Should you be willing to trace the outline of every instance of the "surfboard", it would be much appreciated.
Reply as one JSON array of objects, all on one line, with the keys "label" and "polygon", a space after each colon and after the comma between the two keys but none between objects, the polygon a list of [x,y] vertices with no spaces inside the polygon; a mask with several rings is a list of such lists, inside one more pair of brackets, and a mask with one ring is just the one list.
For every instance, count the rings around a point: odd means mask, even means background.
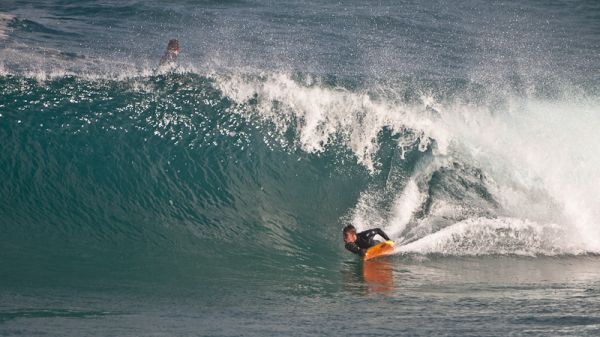
[{"label": "surfboard", "polygon": [[393,253],[394,251],[394,242],[392,241],[386,241],[369,248],[362,259],[366,261],[380,256],[389,255]]}]

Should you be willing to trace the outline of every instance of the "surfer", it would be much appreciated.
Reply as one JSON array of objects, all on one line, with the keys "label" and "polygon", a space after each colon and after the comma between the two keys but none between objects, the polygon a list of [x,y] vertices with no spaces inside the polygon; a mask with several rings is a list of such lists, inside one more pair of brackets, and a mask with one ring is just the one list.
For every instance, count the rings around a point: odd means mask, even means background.
[{"label": "surfer", "polygon": [[177,39],[171,39],[168,43],[167,49],[166,49],[165,53],[161,59],[159,65],[159,69],[173,65],[177,60],[178,55],[180,50],[179,43]]},{"label": "surfer", "polygon": [[375,235],[379,235],[385,239],[386,241],[390,240],[386,233],[381,230],[380,228],[376,228],[357,233],[356,228],[352,225],[348,225],[343,228],[343,237],[345,244],[345,248],[350,251],[361,256],[364,256],[367,249],[379,243],[378,241],[373,239]]}]

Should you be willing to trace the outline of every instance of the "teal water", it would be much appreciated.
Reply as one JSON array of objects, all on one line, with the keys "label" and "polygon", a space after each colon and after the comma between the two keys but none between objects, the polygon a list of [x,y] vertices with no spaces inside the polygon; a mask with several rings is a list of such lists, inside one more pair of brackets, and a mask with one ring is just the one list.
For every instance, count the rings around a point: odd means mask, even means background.
[{"label": "teal water", "polygon": [[[502,257],[422,258],[393,258],[376,262],[377,276],[366,274],[365,267],[356,261],[339,262],[334,269],[322,271],[319,278],[312,278],[302,272],[295,275],[268,274],[259,268],[257,275],[223,275],[216,279],[202,275],[202,266],[190,264],[183,269],[161,265],[138,267],[117,282],[114,273],[106,272],[101,276],[74,286],[69,284],[73,274],[64,274],[62,285],[47,284],[34,286],[4,287],[2,298],[2,333],[8,335],[116,335],[241,336],[314,335],[456,335],[478,336],[499,335],[594,335],[598,333],[598,259],[594,257],[532,258]],[[169,270],[169,275],[154,273]]]},{"label": "teal water", "polygon": [[[4,1],[0,8],[0,335],[106,336],[455,335],[597,335],[600,327],[598,312],[600,233],[597,188],[600,184],[599,6],[593,1],[504,3],[389,2],[357,3],[237,1],[223,2],[187,2]],[[347,223],[362,229],[382,227],[397,243],[396,255],[366,264],[343,249],[340,230]],[[154,70],[169,38],[178,37],[183,48],[176,68]]]}]

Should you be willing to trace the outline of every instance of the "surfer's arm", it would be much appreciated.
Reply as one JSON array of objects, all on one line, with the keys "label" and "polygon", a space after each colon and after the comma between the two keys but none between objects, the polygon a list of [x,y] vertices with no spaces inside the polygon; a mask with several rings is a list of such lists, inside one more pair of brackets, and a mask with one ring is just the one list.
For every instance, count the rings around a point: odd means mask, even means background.
[{"label": "surfer's arm", "polygon": [[375,228],[377,229],[373,229],[378,232],[376,233],[378,234],[387,241],[390,241],[390,239],[384,231],[379,228]]},{"label": "surfer's arm", "polygon": [[365,249],[361,249],[356,243],[346,243],[345,246],[345,248],[353,253],[357,254],[361,256],[364,256],[366,251]]},{"label": "surfer's arm", "polygon": [[378,235],[379,235],[386,240],[389,241],[390,239],[384,231],[383,231],[379,228],[375,228],[360,233],[360,235],[362,235],[366,237],[366,238],[370,240],[373,236]]}]

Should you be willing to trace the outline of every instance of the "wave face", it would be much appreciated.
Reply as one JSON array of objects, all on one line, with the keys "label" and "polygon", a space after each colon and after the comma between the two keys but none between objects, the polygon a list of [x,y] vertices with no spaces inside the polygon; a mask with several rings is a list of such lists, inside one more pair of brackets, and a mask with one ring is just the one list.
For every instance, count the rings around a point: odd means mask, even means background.
[{"label": "wave face", "polygon": [[[370,176],[347,155],[349,165],[337,165],[344,152],[314,156],[300,151],[276,136],[274,127],[244,112],[247,108],[234,102],[219,91],[214,81],[202,76],[187,73],[122,80],[87,80],[75,77],[62,77],[40,83],[36,80],[7,76],[2,79],[3,97],[2,105],[12,108],[2,114],[1,140],[6,145],[2,154],[2,227],[7,245],[18,250],[24,243],[36,245],[41,249],[60,248],[65,242],[78,248],[93,247],[101,251],[110,248],[194,253],[201,246],[204,256],[211,257],[210,252],[227,244],[257,256],[270,253],[272,246],[303,256],[313,254],[297,248],[314,231],[329,223],[333,233],[337,218],[351,206]],[[333,248],[322,247],[327,253]]]},{"label": "wave face", "polygon": [[[101,245],[137,245],[187,251],[225,243],[267,255],[273,245],[294,255],[333,254],[341,224],[352,223],[359,228],[382,227],[402,243],[401,252],[456,254],[574,254],[598,252],[600,235],[594,220],[600,215],[593,205],[600,201],[595,191],[600,163],[591,146],[600,142],[596,132],[598,103],[591,97],[574,102],[525,97],[510,97],[493,107],[462,102],[464,93],[442,102],[428,96],[400,99],[405,93],[381,94],[344,89],[338,86],[276,73],[264,76],[238,75],[207,77],[188,72],[120,80],[60,77],[43,81],[9,75],[2,78],[4,112],[2,118],[2,195],[3,230],[8,241],[36,239],[39,245],[68,242]],[[321,242],[306,252],[305,242]]]},{"label": "wave face", "polygon": [[[244,2],[173,6],[166,10],[158,4],[79,3],[66,6],[41,6],[34,11],[12,2],[0,14],[0,241],[8,260],[47,262],[55,256],[72,259],[112,255],[112,262],[150,256],[191,255],[214,267],[249,268],[280,268],[291,265],[316,270],[345,257],[340,238],[341,226],[351,223],[361,229],[381,227],[399,242],[399,254],[485,255],[496,254],[551,255],[600,253],[600,195],[596,192],[600,182],[600,99],[598,77],[598,27],[593,4],[583,4],[566,15],[562,6],[478,4],[487,8],[442,8],[433,20],[427,4],[385,4],[368,8],[359,3],[342,10],[308,2],[304,7],[282,2],[270,7]],[[153,70],[168,38],[177,35],[184,46],[178,67],[166,73]]]}]

